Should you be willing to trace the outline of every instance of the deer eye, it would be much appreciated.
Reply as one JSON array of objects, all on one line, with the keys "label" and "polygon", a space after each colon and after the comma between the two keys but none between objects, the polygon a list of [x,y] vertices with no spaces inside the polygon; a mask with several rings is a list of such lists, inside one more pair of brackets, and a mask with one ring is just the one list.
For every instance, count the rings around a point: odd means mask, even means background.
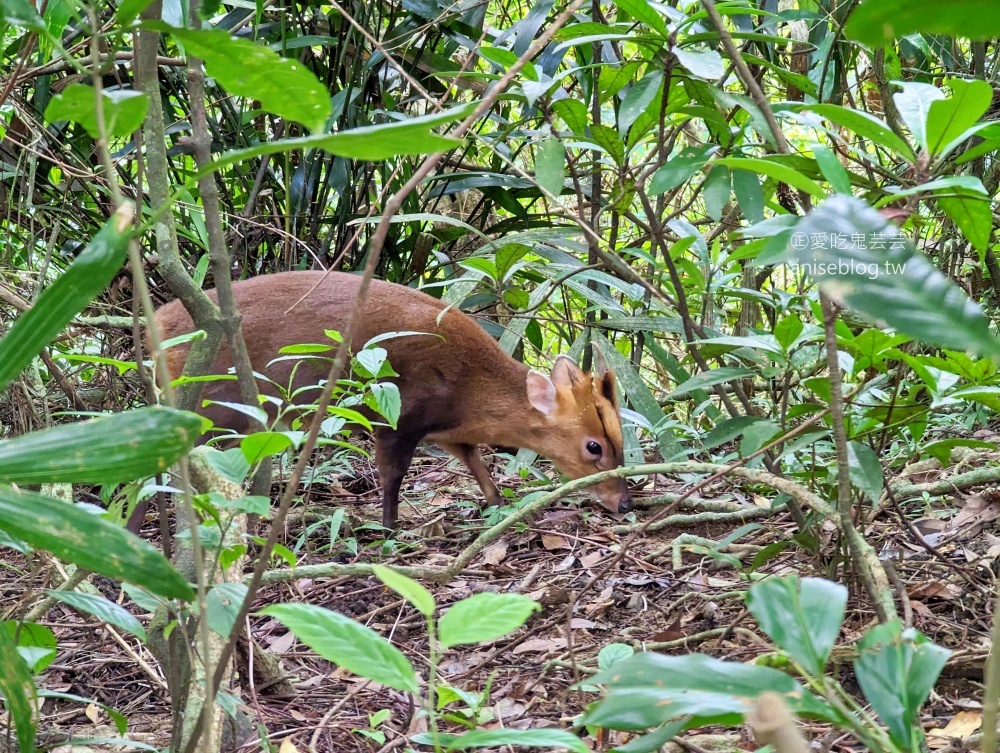
[{"label": "deer eye", "polygon": [[602,453],[602,447],[598,442],[591,440],[586,443],[585,448],[588,453],[596,457],[601,457]]}]

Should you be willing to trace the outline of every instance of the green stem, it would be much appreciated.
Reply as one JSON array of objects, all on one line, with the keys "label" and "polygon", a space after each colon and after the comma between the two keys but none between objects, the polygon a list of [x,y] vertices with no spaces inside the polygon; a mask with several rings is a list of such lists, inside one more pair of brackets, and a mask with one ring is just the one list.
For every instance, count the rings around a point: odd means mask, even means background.
[{"label": "green stem", "polygon": [[436,710],[436,688],[439,657],[437,646],[436,622],[432,613],[427,618],[428,650],[429,667],[426,698],[426,711],[428,719],[428,723],[436,753],[440,753],[441,749]]}]

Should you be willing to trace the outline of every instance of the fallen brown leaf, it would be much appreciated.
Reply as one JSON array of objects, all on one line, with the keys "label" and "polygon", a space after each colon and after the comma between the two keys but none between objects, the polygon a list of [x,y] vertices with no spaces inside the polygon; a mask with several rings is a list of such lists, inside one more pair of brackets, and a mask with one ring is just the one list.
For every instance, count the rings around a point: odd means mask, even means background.
[{"label": "fallen brown leaf", "polygon": [[485,550],[483,554],[483,563],[489,565],[496,565],[503,561],[506,557],[508,548],[506,541],[502,539]]},{"label": "fallen brown leaf", "polygon": [[933,749],[948,747],[952,739],[964,740],[976,732],[982,725],[982,713],[975,711],[959,711],[949,722],[944,729],[936,728],[928,731],[928,746]]},{"label": "fallen brown leaf", "polygon": [[939,581],[932,581],[907,590],[910,598],[919,599],[935,598],[942,599],[952,599],[960,597],[963,593],[963,589],[957,584]]},{"label": "fallen brown leaf", "polygon": [[567,645],[566,639],[562,637],[542,639],[530,639],[519,644],[513,648],[512,654],[517,655],[528,653],[550,652],[565,649]]},{"label": "fallen brown leaf", "polygon": [[545,549],[550,551],[570,548],[570,543],[568,539],[560,534],[552,533],[543,533],[541,536],[542,544]]}]

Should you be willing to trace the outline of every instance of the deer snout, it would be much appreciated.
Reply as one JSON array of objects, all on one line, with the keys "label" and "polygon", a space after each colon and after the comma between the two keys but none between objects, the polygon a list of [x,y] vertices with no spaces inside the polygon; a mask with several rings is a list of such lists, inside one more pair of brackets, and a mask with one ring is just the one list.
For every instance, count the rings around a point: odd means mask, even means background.
[{"label": "deer snout", "polygon": [[599,485],[592,492],[601,506],[609,512],[623,514],[629,512],[632,508],[632,501],[631,494],[624,479],[613,479]]}]

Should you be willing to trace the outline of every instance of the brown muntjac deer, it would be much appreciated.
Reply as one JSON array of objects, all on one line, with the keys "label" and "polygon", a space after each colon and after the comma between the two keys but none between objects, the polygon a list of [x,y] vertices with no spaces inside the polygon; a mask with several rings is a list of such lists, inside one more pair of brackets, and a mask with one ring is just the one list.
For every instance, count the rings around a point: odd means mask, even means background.
[{"label": "brown muntjac deer", "polygon": [[[375,336],[389,332],[407,331],[431,334],[391,338],[380,343],[398,377],[391,378],[399,387],[402,406],[396,429],[378,427],[374,432],[377,465],[383,489],[383,524],[392,530],[397,520],[399,490],[418,443],[426,439],[452,454],[468,467],[492,506],[503,502],[477,446],[496,445],[530,449],[553,461],[559,470],[574,479],[623,465],[622,432],[614,374],[605,368],[595,375],[584,373],[569,357],[559,356],[549,377],[531,369],[506,354],[489,334],[469,316],[424,293],[405,286],[376,280],[371,282],[353,344],[358,348]],[[353,274],[299,271],[264,275],[233,284],[233,293],[242,317],[243,334],[254,370],[286,388],[297,364],[293,388],[314,385],[326,378],[327,362],[278,360],[280,348],[294,344],[330,342],[324,331],[345,329],[361,280]],[[164,339],[190,333],[195,325],[178,300],[159,308],[155,316]],[[626,512],[632,505],[625,479],[612,479],[592,488],[602,506],[613,512]],[[200,410],[217,425],[243,434],[248,428],[248,416],[223,406],[209,405]],[[240,403],[238,387],[232,380],[206,383],[203,400]],[[184,345],[167,350],[167,361],[171,379],[180,376],[190,346]],[[225,374],[233,362],[224,344],[212,368],[214,374]],[[261,392],[274,394],[269,384],[261,383]],[[307,390],[309,401],[318,393]],[[297,307],[287,310],[308,294]]]}]

